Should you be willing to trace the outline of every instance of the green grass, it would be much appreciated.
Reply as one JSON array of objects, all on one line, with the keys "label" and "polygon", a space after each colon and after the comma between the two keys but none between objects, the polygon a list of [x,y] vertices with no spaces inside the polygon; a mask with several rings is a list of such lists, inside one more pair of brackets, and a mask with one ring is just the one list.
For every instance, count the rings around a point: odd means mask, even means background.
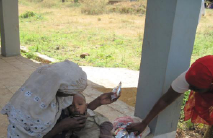
[{"label": "green grass", "polygon": [[213,11],[211,10],[206,9],[206,16],[202,17],[201,21],[200,21],[196,34],[196,36],[193,51],[191,63],[192,63],[198,58],[207,55],[213,55],[213,23],[212,25],[213,20],[212,19],[213,15]]},{"label": "green grass", "polygon": [[[67,59],[73,60],[81,65],[86,65],[102,67],[122,67],[131,69],[135,70],[139,70],[140,60],[141,54],[142,38],[140,34],[137,39],[137,37],[128,37],[120,35],[114,34],[113,31],[97,28],[99,29],[78,29],[72,28],[59,30],[50,30],[41,34],[37,32],[39,30],[40,25],[44,19],[45,15],[33,13],[36,15],[27,19],[23,18],[20,18],[20,21],[23,26],[33,22],[33,24],[38,24],[37,28],[38,30],[29,31],[25,29],[21,29],[20,33],[21,45],[29,46],[29,50],[35,52],[39,52],[46,55],[56,59],[60,61]],[[202,32],[197,32],[192,57],[192,62],[199,57],[210,54],[213,54],[213,31],[207,28]],[[79,55],[83,53],[88,53],[91,55],[82,60]]]},{"label": "green grass", "polygon": [[[198,56],[209,55],[213,55],[213,29],[212,30],[210,29],[209,31],[209,28],[206,28],[204,32],[200,33],[202,32],[197,32],[195,42],[193,51],[193,55],[191,56]],[[213,27],[213,25],[211,26]]]},{"label": "green grass", "polygon": [[[57,29],[47,27],[51,24],[50,18],[54,16],[54,11],[42,11],[43,7],[36,11],[26,11],[20,15],[20,35],[21,45],[27,46],[31,52],[38,52],[46,55],[61,61],[68,59],[78,63],[80,65],[85,65],[103,67],[118,67],[127,68],[135,70],[139,70],[140,61],[141,55],[143,34],[138,32],[137,36],[127,36],[124,34],[119,34],[112,30],[107,29],[93,26],[88,26],[88,23],[81,24],[77,21],[66,21],[68,22],[64,27]],[[204,17],[201,21],[201,27],[197,31],[192,58],[192,63],[196,59],[205,55],[213,54],[213,25],[209,23],[210,18]],[[119,19],[122,23],[121,28],[126,27],[131,27],[136,28],[133,21],[126,18]],[[69,8],[80,8],[79,5],[67,7],[67,5],[73,5],[76,3],[69,3],[64,7]],[[81,53],[87,53],[91,54],[84,59],[80,58]],[[102,18],[97,16],[97,22],[102,22]],[[208,10],[210,17],[212,17],[213,11]],[[58,7],[54,7],[53,9],[58,9]],[[61,26],[61,23],[58,23],[58,26]],[[80,27],[78,29],[78,23]],[[114,29],[120,29],[119,27]],[[25,6],[28,4],[24,4]],[[76,24],[73,26],[71,25]]]},{"label": "green grass", "polygon": [[38,59],[34,52],[26,52],[28,53],[21,52],[21,55],[24,57],[35,60],[39,60]]},{"label": "green grass", "polygon": [[[137,39],[139,38],[134,38],[134,39],[126,37],[113,34],[107,30],[99,29],[95,29],[97,30],[92,29],[84,30],[79,29],[77,30],[62,30],[59,32],[52,31],[46,34],[40,34],[33,32],[25,32],[21,31],[20,36],[22,45],[28,46],[29,50],[34,52],[38,52],[54,58],[60,61],[67,59],[71,60],[78,63],[80,65],[86,65],[102,67],[122,67],[137,70],[139,69],[139,64],[131,61],[132,59],[140,60],[141,52],[141,48],[142,42]],[[87,53],[91,54],[84,59],[80,58],[81,53]]]},{"label": "green grass", "polygon": [[[43,20],[44,19],[42,15],[40,14],[35,13],[32,11],[26,11],[26,12],[20,15],[19,17],[22,19],[29,19],[28,21],[39,20]],[[24,20],[26,21],[28,20]],[[22,20],[21,19],[21,21],[22,21]]]}]

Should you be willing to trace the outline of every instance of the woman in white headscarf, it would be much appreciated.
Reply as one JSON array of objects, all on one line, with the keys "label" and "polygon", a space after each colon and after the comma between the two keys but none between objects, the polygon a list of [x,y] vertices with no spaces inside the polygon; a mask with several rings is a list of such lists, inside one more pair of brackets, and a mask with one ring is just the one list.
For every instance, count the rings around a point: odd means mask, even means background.
[{"label": "woman in white headscarf", "polygon": [[[49,138],[62,131],[71,128],[79,128],[85,126],[86,117],[72,118],[66,118],[60,123],[56,125],[56,123],[61,114],[61,111],[67,107],[72,104],[73,99],[73,95],[82,92],[86,89],[87,83],[87,77],[85,72],[76,64],[70,61],[66,60],[66,61],[50,65],[46,65],[39,68],[31,74],[31,75],[17,92],[13,96],[8,103],[2,110],[1,113],[7,115],[9,120],[8,131],[8,138],[43,138],[41,137]],[[111,93],[106,93],[108,94],[103,94],[87,105],[92,110],[96,109],[99,106],[105,104],[109,104],[115,101],[111,101]]]}]

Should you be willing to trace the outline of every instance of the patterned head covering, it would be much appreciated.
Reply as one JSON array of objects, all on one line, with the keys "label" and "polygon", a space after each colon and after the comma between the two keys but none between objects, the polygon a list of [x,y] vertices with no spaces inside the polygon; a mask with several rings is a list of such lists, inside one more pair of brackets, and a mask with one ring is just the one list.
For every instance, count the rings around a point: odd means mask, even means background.
[{"label": "patterned head covering", "polygon": [[201,88],[206,89],[210,88],[213,82],[213,55],[208,55],[210,56],[205,56],[195,61],[192,65],[187,72],[185,78],[186,76],[186,81],[190,84],[197,87],[197,88]]},{"label": "patterned head covering", "polygon": [[17,138],[38,138],[42,137],[50,131],[55,125],[57,120],[60,116],[62,110],[72,104],[73,96],[63,97],[56,97],[56,94],[58,91],[67,94],[76,94],[83,91],[87,85],[87,77],[85,72],[76,64],[70,61],[66,60],[66,61],[50,65],[46,65],[39,68],[35,71],[30,76],[19,90],[15,93],[6,106],[2,109],[1,113],[7,115],[10,123],[8,127],[8,137]]}]

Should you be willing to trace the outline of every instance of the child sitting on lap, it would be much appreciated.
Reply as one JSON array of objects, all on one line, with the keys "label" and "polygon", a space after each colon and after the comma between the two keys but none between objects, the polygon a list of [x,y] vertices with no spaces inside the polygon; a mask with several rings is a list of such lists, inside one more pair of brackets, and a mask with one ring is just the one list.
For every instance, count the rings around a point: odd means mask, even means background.
[{"label": "child sitting on lap", "polygon": [[53,137],[56,138],[112,138],[112,135],[111,130],[113,129],[113,125],[112,124],[107,118],[100,114],[89,109],[87,109],[87,106],[85,98],[82,94],[76,94],[73,98],[73,102],[70,106],[63,110],[62,109],[62,113],[57,123],[58,123],[63,119],[67,117],[71,117],[88,116],[85,127],[80,130],[74,130],[64,131],[61,133]]}]

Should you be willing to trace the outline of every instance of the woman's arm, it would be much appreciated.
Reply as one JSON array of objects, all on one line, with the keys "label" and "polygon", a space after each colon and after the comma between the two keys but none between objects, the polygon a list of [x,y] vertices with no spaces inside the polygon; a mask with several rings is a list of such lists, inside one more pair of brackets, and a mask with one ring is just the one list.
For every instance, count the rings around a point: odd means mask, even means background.
[{"label": "woman's arm", "polygon": [[43,138],[51,138],[59,133],[63,131],[63,125],[62,127],[60,123],[59,123],[55,125],[51,131],[46,134]]},{"label": "woman's arm", "polygon": [[86,120],[88,118],[84,117],[78,117],[72,118],[68,117],[62,120],[62,121],[55,125],[51,131],[46,134],[43,138],[51,138],[57,134],[65,130],[73,129],[77,129],[82,128],[85,126]]},{"label": "woman's arm", "polygon": [[154,118],[163,110],[169,105],[177,99],[182,93],[178,93],[173,90],[171,86],[168,91],[160,98],[151,110],[144,120],[140,123],[136,123],[130,124],[127,128],[128,131],[131,132],[136,132],[137,134],[138,135],[144,131],[147,126],[151,121]]}]

